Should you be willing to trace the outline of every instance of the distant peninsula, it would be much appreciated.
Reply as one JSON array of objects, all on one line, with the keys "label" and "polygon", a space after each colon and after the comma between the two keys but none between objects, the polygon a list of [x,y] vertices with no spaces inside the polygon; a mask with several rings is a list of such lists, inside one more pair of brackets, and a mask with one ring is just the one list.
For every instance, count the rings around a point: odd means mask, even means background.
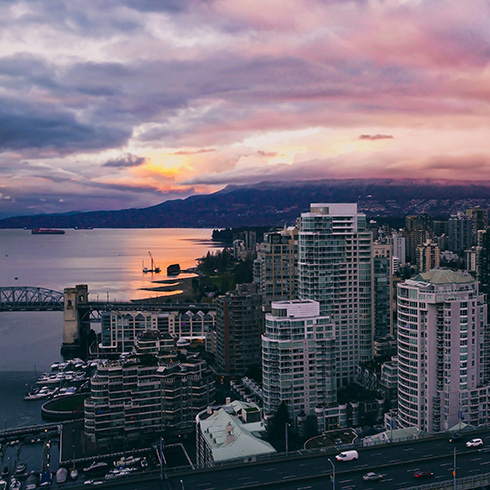
[{"label": "distant peninsula", "polygon": [[213,194],[192,196],[182,200],[170,200],[151,207],[119,210],[11,217],[0,220],[0,228],[151,228],[220,228],[246,226],[281,226],[294,223],[295,219],[308,209],[311,202],[357,202],[360,210],[371,219],[383,217],[401,217],[412,214],[427,213],[436,217],[446,217],[455,212],[477,206],[490,209],[490,181],[476,182],[471,181],[427,180],[352,179],[297,182],[260,183],[253,185],[229,186]]}]

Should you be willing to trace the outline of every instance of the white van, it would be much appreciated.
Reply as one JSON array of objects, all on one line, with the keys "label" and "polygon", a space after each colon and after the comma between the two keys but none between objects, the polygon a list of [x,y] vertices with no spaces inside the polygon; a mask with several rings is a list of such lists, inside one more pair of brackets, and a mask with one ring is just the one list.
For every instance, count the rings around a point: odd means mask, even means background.
[{"label": "white van", "polygon": [[336,456],[337,461],[347,461],[356,460],[360,457],[359,456],[358,452],[355,450],[348,450],[350,451],[345,451],[341,453]]}]

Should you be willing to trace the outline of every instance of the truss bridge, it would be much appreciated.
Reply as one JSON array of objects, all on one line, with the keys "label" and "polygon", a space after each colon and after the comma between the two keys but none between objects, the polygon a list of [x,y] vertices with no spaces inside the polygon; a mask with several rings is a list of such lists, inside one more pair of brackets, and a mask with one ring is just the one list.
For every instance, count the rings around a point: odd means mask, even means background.
[{"label": "truss bridge", "polygon": [[0,287],[0,311],[63,311],[64,305],[64,293],[44,288],[36,287]]}]

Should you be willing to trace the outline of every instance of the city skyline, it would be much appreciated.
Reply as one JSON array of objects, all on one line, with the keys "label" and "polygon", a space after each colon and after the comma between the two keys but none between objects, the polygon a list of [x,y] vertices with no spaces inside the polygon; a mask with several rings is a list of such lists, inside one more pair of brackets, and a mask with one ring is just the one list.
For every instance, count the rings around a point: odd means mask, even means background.
[{"label": "city skyline", "polygon": [[402,178],[413,177],[482,180],[488,176],[488,37],[486,23],[490,8],[483,0],[452,4],[436,0],[336,1],[332,0],[246,1],[96,1],[88,3],[48,0],[43,2],[13,1],[0,5],[0,71],[2,78],[0,156],[0,216],[149,206],[170,199],[216,191],[227,185],[269,181],[330,178]]}]

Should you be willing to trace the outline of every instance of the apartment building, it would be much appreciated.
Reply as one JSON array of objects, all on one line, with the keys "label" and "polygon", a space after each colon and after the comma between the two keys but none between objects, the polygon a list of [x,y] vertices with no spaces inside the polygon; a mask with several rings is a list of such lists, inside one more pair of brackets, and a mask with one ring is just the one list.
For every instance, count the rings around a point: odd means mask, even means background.
[{"label": "apartment building", "polygon": [[211,341],[211,333],[215,327],[216,311],[205,312],[197,310],[184,312],[172,311],[167,312],[142,310],[136,308],[132,310],[103,312],[101,319],[101,340],[100,351],[108,353],[130,352],[137,337],[147,330],[156,330],[170,335],[176,339],[184,338],[190,341],[196,341],[204,344],[209,348]]},{"label": "apartment building", "polygon": [[219,372],[223,374],[244,375],[251,366],[259,366],[261,362],[261,335],[263,331],[263,318],[261,296],[257,291],[257,284],[239,284],[234,291],[229,292],[217,298],[217,309],[215,343],[216,360]]},{"label": "apartment building", "polygon": [[484,295],[480,293],[478,283],[470,274],[448,270],[434,269],[404,282],[398,286],[398,418],[400,427],[415,426],[421,430],[433,433],[447,430],[461,421],[474,425],[486,424],[489,420],[488,394],[489,390],[489,356],[490,336],[487,321],[487,306]]},{"label": "apartment building", "polygon": [[257,257],[254,263],[254,280],[258,285],[258,290],[262,297],[262,307],[265,312],[270,312],[271,301],[290,300],[297,298],[297,267],[298,245],[298,230],[295,226],[285,230],[269,233],[264,235],[264,239],[261,243],[257,245]]},{"label": "apartment building", "polygon": [[262,337],[263,395],[264,412],[269,416],[277,410],[282,402],[287,404],[291,419],[296,426],[298,416],[315,415],[315,408],[335,406],[337,400],[334,327],[329,317],[320,315],[320,306],[317,301],[309,300],[272,302],[272,312],[266,315],[265,333]]},{"label": "apartment building", "polygon": [[329,316],[335,327],[337,376],[339,385],[345,385],[355,380],[355,371],[359,363],[371,360],[373,356],[373,339],[374,321],[372,280],[373,266],[371,246],[372,246],[372,233],[367,229],[366,216],[357,212],[357,204],[347,203],[322,204],[311,204],[310,212],[302,213],[299,240],[298,270],[299,274],[298,290],[300,299],[311,299],[319,302],[321,316]]},{"label": "apartment building", "polygon": [[90,440],[99,442],[118,439],[136,439],[143,432],[161,432],[168,431],[191,432],[194,427],[196,414],[215,402],[215,389],[214,378],[205,361],[195,358],[180,362],[175,358],[150,364],[142,362],[135,356],[122,361],[108,361],[99,365],[91,381],[91,393],[84,403],[84,433]]}]

